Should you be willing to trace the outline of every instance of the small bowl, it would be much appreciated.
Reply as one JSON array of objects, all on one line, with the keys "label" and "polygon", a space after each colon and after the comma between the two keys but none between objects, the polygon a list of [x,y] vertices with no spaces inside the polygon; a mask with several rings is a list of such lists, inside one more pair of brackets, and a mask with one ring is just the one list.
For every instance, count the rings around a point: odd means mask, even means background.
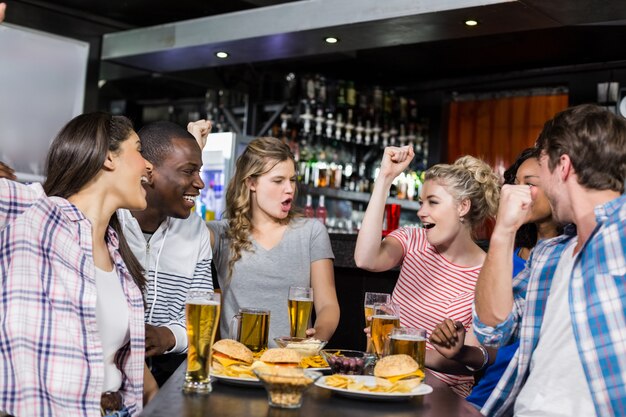
[{"label": "small bowl", "polygon": [[274,338],[274,340],[279,347],[296,350],[302,357],[309,357],[318,355],[320,351],[327,343],[327,341],[320,340],[313,338],[306,338],[282,336]]},{"label": "small bowl", "polygon": [[333,374],[362,375],[365,369],[375,361],[376,356],[362,351],[334,349],[327,349],[320,352],[329,365]]},{"label": "small bowl", "polygon": [[312,385],[316,380],[322,376],[321,372],[296,368],[274,366],[256,369],[253,371],[263,384],[268,394],[268,402],[271,407],[284,408],[300,408],[302,404],[303,396],[304,391]]}]

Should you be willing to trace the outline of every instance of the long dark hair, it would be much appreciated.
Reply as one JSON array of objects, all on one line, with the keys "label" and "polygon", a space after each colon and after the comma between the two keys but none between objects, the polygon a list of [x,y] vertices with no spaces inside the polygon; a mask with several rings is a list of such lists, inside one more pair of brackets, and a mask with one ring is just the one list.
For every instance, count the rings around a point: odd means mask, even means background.
[{"label": "long dark hair", "polygon": [[[66,199],[80,191],[84,186],[96,176],[103,166],[108,152],[118,152],[121,143],[128,139],[133,130],[132,122],[124,116],[115,116],[102,112],[95,112],[77,116],[64,126],[53,141],[47,156],[46,167],[46,180],[43,185],[44,190],[48,196],[58,196]],[[115,212],[109,220],[109,225],[118,235],[120,253],[136,285],[143,290],[146,282],[142,267],[131,251],[123,234],[122,229]]]}]

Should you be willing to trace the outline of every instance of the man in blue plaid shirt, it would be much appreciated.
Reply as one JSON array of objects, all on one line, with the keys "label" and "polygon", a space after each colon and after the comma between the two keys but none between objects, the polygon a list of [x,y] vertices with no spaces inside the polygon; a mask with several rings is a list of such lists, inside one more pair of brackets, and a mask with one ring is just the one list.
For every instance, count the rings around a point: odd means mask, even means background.
[{"label": "man in blue plaid shirt", "polygon": [[514,185],[503,187],[497,221],[491,240],[489,252],[477,282],[474,310],[474,331],[483,345],[502,346],[514,340],[520,340],[519,349],[481,412],[489,416],[625,416],[626,411],[626,197],[623,193],[626,174],[626,121],[596,105],[581,105],[565,110],[546,123],[536,145],[541,150],[539,182],[550,201],[555,218],[562,223],[573,223],[562,236],[541,242],[535,248],[524,270],[511,281],[513,245],[516,229],[525,222],[535,193],[533,187]]}]

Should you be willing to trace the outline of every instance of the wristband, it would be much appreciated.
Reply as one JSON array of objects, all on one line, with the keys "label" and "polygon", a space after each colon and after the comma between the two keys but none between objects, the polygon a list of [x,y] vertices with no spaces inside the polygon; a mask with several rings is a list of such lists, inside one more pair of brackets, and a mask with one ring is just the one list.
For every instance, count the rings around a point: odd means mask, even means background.
[{"label": "wristband", "polygon": [[480,367],[476,368],[470,367],[472,366],[466,365],[467,369],[473,372],[477,372],[483,370],[488,362],[489,360],[489,354],[485,347],[481,345],[478,345],[477,348],[480,349],[483,355],[483,362]]}]

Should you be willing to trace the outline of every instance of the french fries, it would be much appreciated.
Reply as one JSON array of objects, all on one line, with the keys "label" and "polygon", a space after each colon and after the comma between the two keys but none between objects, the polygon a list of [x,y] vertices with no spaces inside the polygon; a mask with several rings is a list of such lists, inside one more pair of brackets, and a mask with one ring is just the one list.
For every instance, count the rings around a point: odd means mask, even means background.
[{"label": "french fries", "polygon": [[[218,375],[221,375],[229,377],[241,378],[258,379],[252,371],[253,367],[252,365],[235,365],[224,367],[220,365],[218,366],[214,365],[212,368],[212,372]],[[301,368],[322,368],[329,367],[325,360],[320,355],[303,358],[300,364]],[[254,354],[255,361],[259,360],[259,359],[263,352],[263,351]]]},{"label": "french fries", "polygon": [[323,368],[328,367],[328,365],[324,358],[319,355],[315,355],[317,356],[312,356],[303,358],[300,363],[301,368]]},{"label": "french fries", "polygon": [[366,385],[362,382],[358,382],[355,378],[348,376],[335,374],[325,378],[325,384],[332,387],[344,389],[380,393],[409,393],[422,382],[418,378],[398,381],[393,383],[381,378],[376,378],[376,385]]}]

